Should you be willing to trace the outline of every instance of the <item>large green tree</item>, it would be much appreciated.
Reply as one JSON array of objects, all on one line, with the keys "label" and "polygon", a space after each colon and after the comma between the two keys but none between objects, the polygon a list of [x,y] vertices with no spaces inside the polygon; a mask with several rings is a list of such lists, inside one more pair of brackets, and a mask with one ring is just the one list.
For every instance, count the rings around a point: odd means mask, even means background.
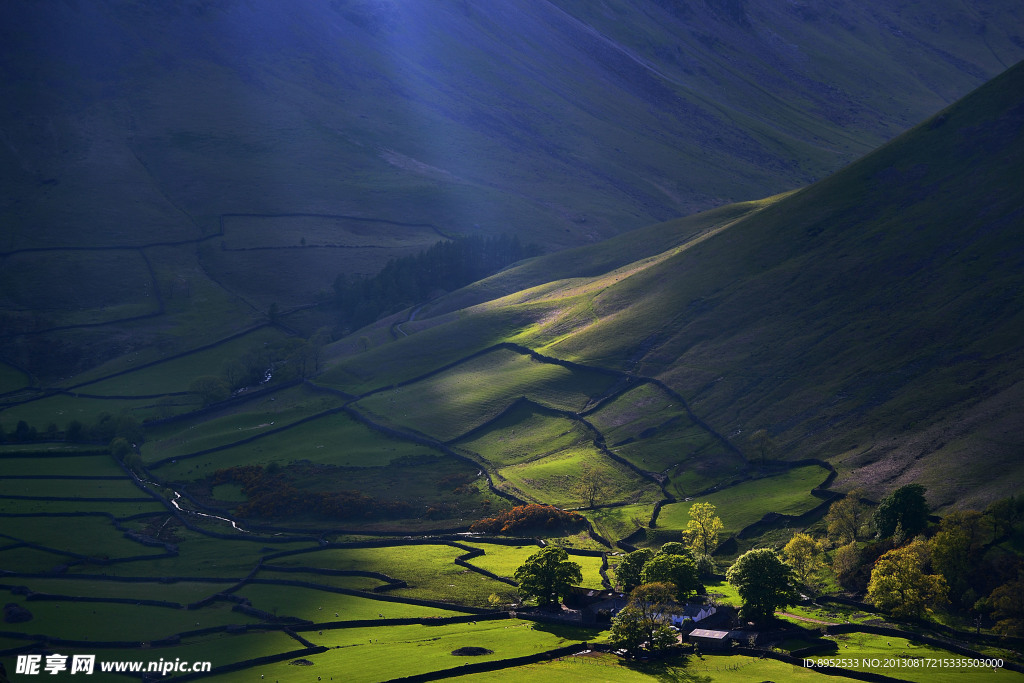
[{"label": "large green tree", "polygon": [[643,567],[654,555],[654,550],[643,548],[622,556],[615,570],[616,582],[621,585],[623,591],[628,593],[641,584],[641,574]]},{"label": "large green tree", "polygon": [[744,618],[757,622],[763,621],[772,617],[776,609],[795,603],[799,598],[792,569],[782,561],[775,551],[769,548],[759,548],[747,552],[740,556],[727,572],[727,581],[736,587],[743,602],[742,611]]},{"label": "large green tree", "polygon": [[690,553],[679,554],[658,553],[644,564],[641,574],[642,584],[657,583],[669,584],[675,586],[675,596],[676,600],[683,602],[693,598],[701,588],[696,563]]},{"label": "large green tree", "polygon": [[635,588],[631,593],[630,601],[613,620],[610,639],[614,646],[625,649],[631,654],[637,654],[643,647],[652,652],[663,650],[677,642],[676,632],[670,628],[670,615],[679,613],[679,608],[674,599],[675,588],[673,584],[656,582],[643,584]]},{"label": "large green tree", "polygon": [[569,560],[567,552],[562,548],[555,546],[548,546],[528,558],[514,573],[514,578],[519,584],[519,592],[526,597],[537,597],[540,607],[557,605],[567,592],[569,587],[582,582],[582,569],[580,565]]},{"label": "large green tree", "polygon": [[908,484],[898,488],[880,502],[871,519],[871,526],[880,538],[896,537],[897,542],[912,538],[924,530],[927,525],[928,507],[925,498],[925,487],[919,484]]}]

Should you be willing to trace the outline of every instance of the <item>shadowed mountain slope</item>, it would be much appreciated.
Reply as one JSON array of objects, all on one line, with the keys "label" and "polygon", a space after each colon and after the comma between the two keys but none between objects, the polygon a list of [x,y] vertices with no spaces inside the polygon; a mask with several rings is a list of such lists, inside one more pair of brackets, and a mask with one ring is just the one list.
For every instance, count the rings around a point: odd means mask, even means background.
[{"label": "shadowed mountain slope", "polygon": [[[912,480],[927,485],[935,505],[985,501],[1017,490],[1022,473],[1019,408],[1024,386],[1024,186],[1024,65],[1018,65],[930,120],[826,180],[774,201],[706,214],[703,235],[651,257],[596,276],[580,277],[577,249],[549,256],[548,272],[570,276],[430,320],[418,318],[402,328],[413,335],[337,365],[324,378],[343,386],[366,387],[400,380],[454,355],[501,340],[516,341],[555,357],[658,377],[677,390],[703,419],[741,448],[753,451],[747,436],[763,427],[773,436],[779,458],[826,457],[840,469],[839,485],[862,484],[878,492]],[[536,260],[495,277],[509,281],[536,278]],[[648,228],[653,233],[693,231],[699,217]],[[601,254],[611,259],[618,237]]]},{"label": "shadowed mountain slope", "polygon": [[329,289],[338,273],[375,273],[391,258],[415,253],[446,235],[516,233],[551,250],[593,242],[659,220],[800,187],[857,158],[1024,56],[1020,3],[939,0],[926,6],[842,1],[823,9],[800,3],[769,7],[739,1],[594,3],[588,2],[410,3],[391,0],[279,3],[262,0],[195,0],[179,3],[43,3],[15,0],[0,7],[0,269],[19,281],[0,289],[1,356],[50,381],[129,352],[188,348],[240,329],[276,304],[287,311],[309,303]]}]

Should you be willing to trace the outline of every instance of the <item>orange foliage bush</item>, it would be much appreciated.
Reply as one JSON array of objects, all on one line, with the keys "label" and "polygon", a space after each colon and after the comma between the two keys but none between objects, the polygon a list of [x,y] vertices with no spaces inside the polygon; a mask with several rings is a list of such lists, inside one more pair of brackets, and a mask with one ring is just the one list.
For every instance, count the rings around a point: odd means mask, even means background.
[{"label": "orange foliage bush", "polygon": [[492,518],[481,519],[471,526],[471,530],[476,532],[508,534],[538,530],[551,531],[558,529],[573,530],[586,526],[585,518],[577,512],[565,511],[549,505],[530,504],[515,507]]}]

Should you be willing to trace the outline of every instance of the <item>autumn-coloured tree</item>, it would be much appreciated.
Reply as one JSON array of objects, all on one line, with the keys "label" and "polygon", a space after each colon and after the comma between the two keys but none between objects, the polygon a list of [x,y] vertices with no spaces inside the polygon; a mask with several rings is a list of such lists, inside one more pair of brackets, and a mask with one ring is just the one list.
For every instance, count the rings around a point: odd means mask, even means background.
[{"label": "autumn-coloured tree", "polygon": [[863,491],[854,488],[843,497],[833,502],[826,517],[829,538],[836,544],[846,544],[856,540],[866,520],[865,507],[859,502]]},{"label": "autumn-coloured tree", "polygon": [[719,535],[724,526],[721,520],[716,513],[716,507],[710,503],[695,503],[689,510],[689,520],[685,533],[695,557],[706,556],[710,557],[717,547]]},{"label": "autumn-coloured tree", "polygon": [[796,533],[783,549],[784,556],[802,585],[809,586],[815,572],[823,565],[822,558],[823,548],[822,544],[806,533]]},{"label": "autumn-coloured tree", "polygon": [[941,576],[924,573],[929,553],[927,543],[916,539],[908,545],[888,551],[877,560],[872,571],[867,594],[868,601],[880,609],[899,617],[920,618],[928,607],[945,602],[947,590],[946,582]]}]

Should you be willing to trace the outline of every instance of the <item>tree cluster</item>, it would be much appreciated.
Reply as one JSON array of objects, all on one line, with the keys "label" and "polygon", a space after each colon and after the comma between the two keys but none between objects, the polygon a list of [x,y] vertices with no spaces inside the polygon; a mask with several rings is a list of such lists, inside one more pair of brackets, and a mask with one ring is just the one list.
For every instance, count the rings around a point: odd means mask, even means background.
[{"label": "tree cluster", "polygon": [[736,587],[743,603],[741,613],[744,618],[756,622],[763,622],[773,618],[775,610],[785,606],[795,604],[799,597],[793,570],[771,548],[758,548],[747,552],[740,556],[727,572],[727,581]]},{"label": "tree cluster", "polygon": [[7,435],[0,427],[0,441],[27,442],[62,439],[69,442],[82,443],[108,443],[119,437],[133,444],[142,444],[144,436],[143,429],[137,419],[126,413],[116,416],[107,411],[99,414],[94,422],[88,425],[78,420],[71,420],[62,431],[54,422],[41,431],[24,420],[19,420],[14,430]]},{"label": "tree cluster", "polygon": [[471,531],[484,533],[503,534],[525,533],[535,531],[551,532],[558,531],[568,532],[578,530],[586,526],[586,519],[577,512],[565,511],[549,505],[530,504],[514,507],[491,518],[484,518],[471,525]]},{"label": "tree cluster", "polygon": [[631,655],[636,656],[643,650],[652,653],[662,652],[677,642],[677,633],[670,626],[671,616],[680,612],[679,604],[675,601],[676,586],[670,583],[652,582],[637,586],[631,591],[629,602],[612,621],[610,640],[615,647],[625,649]]},{"label": "tree cluster", "polygon": [[267,381],[268,373],[279,379],[305,378],[317,373],[321,367],[323,346],[331,340],[326,330],[320,330],[307,340],[292,337],[275,343],[253,347],[224,363],[218,374],[198,376],[190,383],[189,391],[201,399],[204,406],[226,400],[237,390],[261,384]]},{"label": "tree cluster", "polygon": [[670,542],[663,545],[657,552],[646,548],[631,552],[622,557],[615,571],[616,580],[625,592],[631,592],[643,584],[656,583],[671,585],[676,600],[684,602],[703,592],[703,586],[700,581],[697,564],[691,551],[680,542]]},{"label": "tree cluster", "polygon": [[440,241],[417,255],[393,259],[377,274],[370,276],[340,274],[333,283],[334,295],[332,303],[337,312],[341,326],[352,331],[373,322],[382,316],[426,300],[437,290],[451,291],[492,274],[512,263],[540,253],[539,248],[532,244],[524,246],[517,236],[502,235],[497,237],[472,236],[450,241]]}]

